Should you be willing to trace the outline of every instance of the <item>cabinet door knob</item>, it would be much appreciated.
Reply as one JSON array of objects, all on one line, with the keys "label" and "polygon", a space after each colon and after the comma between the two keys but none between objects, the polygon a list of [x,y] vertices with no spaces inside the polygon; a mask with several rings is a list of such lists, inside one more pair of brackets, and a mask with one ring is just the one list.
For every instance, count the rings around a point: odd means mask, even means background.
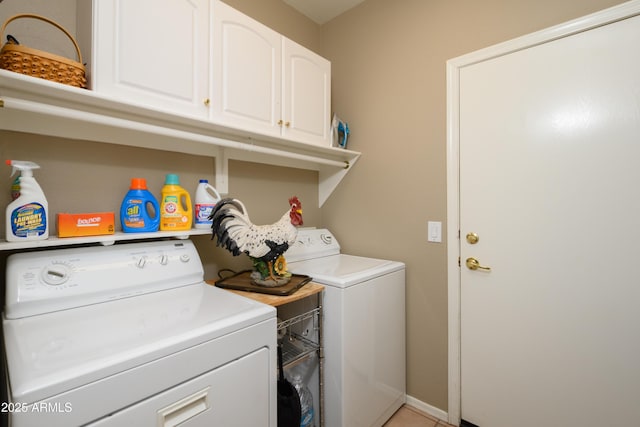
[{"label": "cabinet door knob", "polygon": [[283,120],[282,119],[280,120],[276,123],[280,126],[284,125],[283,124]]},{"label": "cabinet door knob", "polygon": [[204,105],[208,107],[210,104],[210,100],[209,98],[205,98],[203,101]]},{"label": "cabinet door knob", "polygon": [[288,120],[285,124],[285,125],[287,128],[290,127],[290,123]]}]

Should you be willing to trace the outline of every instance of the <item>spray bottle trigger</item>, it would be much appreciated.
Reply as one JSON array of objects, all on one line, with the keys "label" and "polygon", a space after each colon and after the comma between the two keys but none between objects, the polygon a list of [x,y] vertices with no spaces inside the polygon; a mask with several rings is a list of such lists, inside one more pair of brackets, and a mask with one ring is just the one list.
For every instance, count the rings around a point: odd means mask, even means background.
[{"label": "spray bottle trigger", "polygon": [[32,170],[40,168],[39,164],[29,161],[7,160],[4,162],[8,165],[12,166],[12,171],[11,176],[13,176],[16,171],[20,171],[22,175],[27,176],[33,176]]}]

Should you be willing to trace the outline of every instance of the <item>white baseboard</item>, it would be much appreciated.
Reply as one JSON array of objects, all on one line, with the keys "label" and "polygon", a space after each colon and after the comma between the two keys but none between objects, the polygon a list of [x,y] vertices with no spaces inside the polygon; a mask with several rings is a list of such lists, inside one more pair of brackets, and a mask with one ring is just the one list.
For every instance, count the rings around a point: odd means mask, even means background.
[{"label": "white baseboard", "polygon": [[445,422],[448,422],[448,413],[438,408],[434,407],[411,396],[407,394],[406,404],[425,413]]}]

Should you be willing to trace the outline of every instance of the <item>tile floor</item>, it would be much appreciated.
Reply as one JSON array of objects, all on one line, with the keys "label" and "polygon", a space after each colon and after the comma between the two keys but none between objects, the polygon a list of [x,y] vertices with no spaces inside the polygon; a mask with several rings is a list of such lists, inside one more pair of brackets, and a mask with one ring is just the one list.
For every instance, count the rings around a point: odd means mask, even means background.
[{"label": "tile floor", "polygon": [[426,414],[415,408],[406,405],[401,407],[383,427],[453,427],[445,422],[437,419],[430,415]]}]

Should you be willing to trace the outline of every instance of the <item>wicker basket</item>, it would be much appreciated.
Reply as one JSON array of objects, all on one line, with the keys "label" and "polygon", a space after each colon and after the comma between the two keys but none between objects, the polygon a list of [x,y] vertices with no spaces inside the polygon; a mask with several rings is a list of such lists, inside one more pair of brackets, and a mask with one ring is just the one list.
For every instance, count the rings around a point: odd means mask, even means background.
[{"label": "wicker basket", "polygon": [[27,75],[86,89],[85,67],[82,62],[82,57],[78,44],[68,31],[55,22],[39,15],[31,14],[19,14],[8,18],[0,30],[0,37],[3,37],[6,26],[15,19],[22,18],[35,18],[46,22],[60,29],[73,42],[78,58],[78,62],[53,54],[24,46],[17,43],[12,37],[8,37],[8,41],[0,48],[0,68]]}]

